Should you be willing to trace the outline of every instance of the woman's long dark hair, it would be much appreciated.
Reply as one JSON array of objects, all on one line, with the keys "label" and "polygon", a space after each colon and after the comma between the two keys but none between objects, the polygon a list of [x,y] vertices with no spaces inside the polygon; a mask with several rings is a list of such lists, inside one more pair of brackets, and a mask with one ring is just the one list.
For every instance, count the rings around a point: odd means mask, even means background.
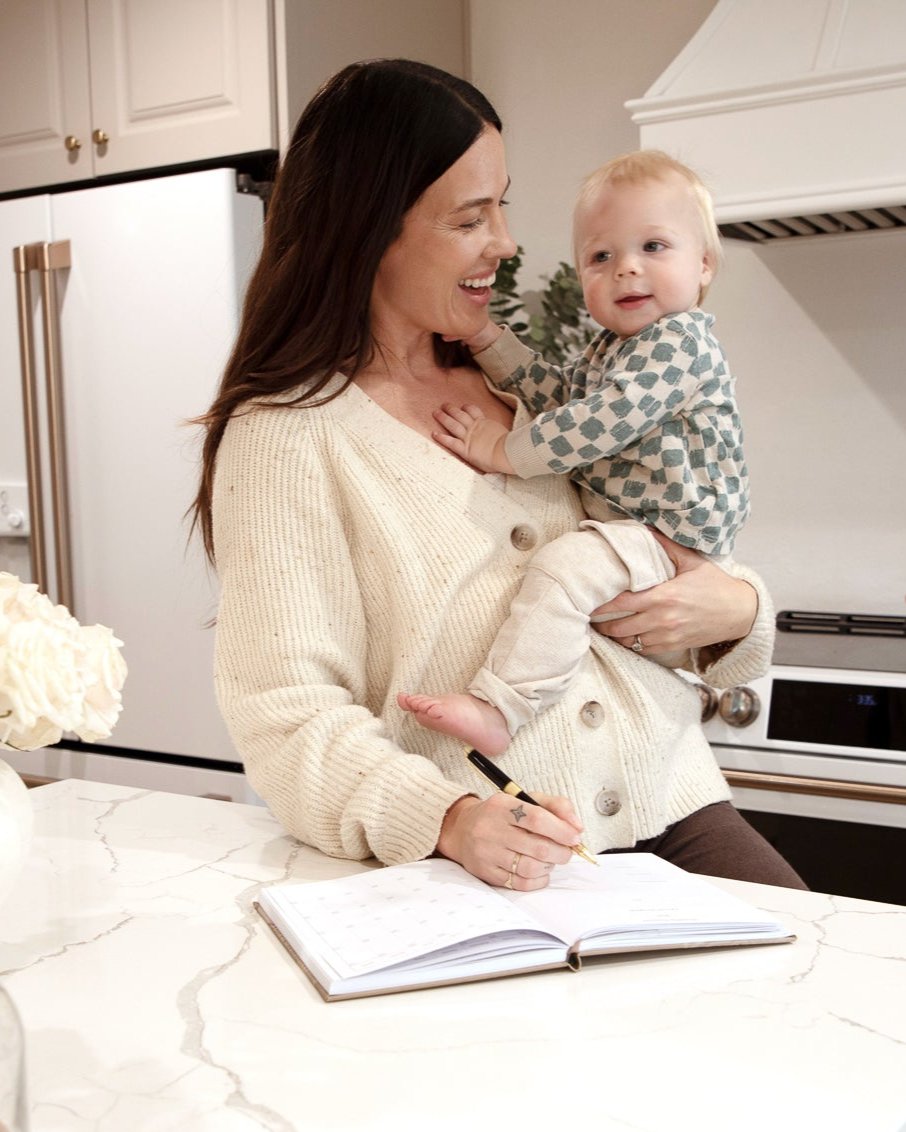
[{"label": "woman's long dark hair", "polygon": [[[249,401],[299,388],[295,404],[324,403],[317,396],[341,367],[349,379],[371,360],[370,299],[376,272],[386,249],[401,233],[404,215],[430,186],[466,152],[487,125],[502,128],[498,115],[480,92],[464,80],[428,65],[407,60],[377,60],[352,64],[339,72],[322,87],[302,114],[277,177],[268,212],[261,255],[248,287],[237,339],[212,407],[196,421],[205,428],[200,485],[191,512],[210,560],[214,561],[211,507],[216,453],[229,418]],[[459,344],[446,344],[436,335],[435,350],[443,365],[462,360]]]}]

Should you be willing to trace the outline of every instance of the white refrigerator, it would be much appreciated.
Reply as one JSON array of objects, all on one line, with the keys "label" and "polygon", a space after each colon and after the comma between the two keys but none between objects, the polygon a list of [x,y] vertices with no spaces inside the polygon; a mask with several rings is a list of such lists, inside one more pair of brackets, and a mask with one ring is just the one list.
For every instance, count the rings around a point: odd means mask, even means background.
[{"label": "white refrigerator", "polygon": [[45,751],[3,756],[20,770],[51,777],[86,777],[186,792],[244,796],[238,758],[215,706],[212,669],[216,582],[184,517],[197,485],[198,431],[185,422],[208,407],[236,333],[243,290],[260,245],[264,207],[259,196],[238,192],[235,170],[217,169],[0,201],[0,437],[0,567],[35,581],[85,624],[108,624],[122,641],[128,669],[123,711],[111,739],[90,747],[71,741]]}]

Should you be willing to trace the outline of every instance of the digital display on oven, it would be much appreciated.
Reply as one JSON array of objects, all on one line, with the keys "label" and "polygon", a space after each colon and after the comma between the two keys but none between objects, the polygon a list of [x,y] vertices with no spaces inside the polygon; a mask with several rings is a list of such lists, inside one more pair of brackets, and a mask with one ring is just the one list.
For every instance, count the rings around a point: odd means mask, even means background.
[{"label": "digital display on oven", "polygon": [[906,750],[906,688],[773,679],[767,734],[768,739],[882,750]]}]

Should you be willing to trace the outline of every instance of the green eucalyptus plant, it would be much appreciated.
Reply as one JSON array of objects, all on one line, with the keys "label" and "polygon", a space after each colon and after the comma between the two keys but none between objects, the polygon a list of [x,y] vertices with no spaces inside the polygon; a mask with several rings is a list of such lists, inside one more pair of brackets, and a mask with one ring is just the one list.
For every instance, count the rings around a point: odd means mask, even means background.
[{"label": "green eucalyptus plant", "polygon": [[514,257],[502,261],[498,269],[490,309],[494,321],[508,326],[527,345],[541,354],[547,361],[560,365],[580,353],[599,329],[592,321],[585,306],[580,283],[573,266],[561,261],[552,277],[544,277],[547,286],[537,294],[540,312],[529,313],[526,307],[527,292],[520,292],[516,279],[522,266],[523,247],[519,246]]}]

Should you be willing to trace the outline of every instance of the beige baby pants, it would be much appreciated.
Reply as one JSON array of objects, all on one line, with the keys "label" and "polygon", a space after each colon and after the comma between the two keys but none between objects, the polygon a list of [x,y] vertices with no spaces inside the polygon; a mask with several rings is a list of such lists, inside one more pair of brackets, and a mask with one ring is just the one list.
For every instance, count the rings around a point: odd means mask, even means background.
[{"label": "beige baby pants", "polygon": [[[577,531],[568,533],[542,547],[532,558],[520,589],[483,665],[469,688],[470,693],[496,706],[503,713],[511,736],[538,713],[559,700],[575,676],[589,647],[590,615],[598,607],[625,590],[639,592],[673,577],[675,572],[669,557],[644,524],[631,520],[608,521],[585,520]],[[664,664],[679,663],[678,655],[653,658]]]}]

